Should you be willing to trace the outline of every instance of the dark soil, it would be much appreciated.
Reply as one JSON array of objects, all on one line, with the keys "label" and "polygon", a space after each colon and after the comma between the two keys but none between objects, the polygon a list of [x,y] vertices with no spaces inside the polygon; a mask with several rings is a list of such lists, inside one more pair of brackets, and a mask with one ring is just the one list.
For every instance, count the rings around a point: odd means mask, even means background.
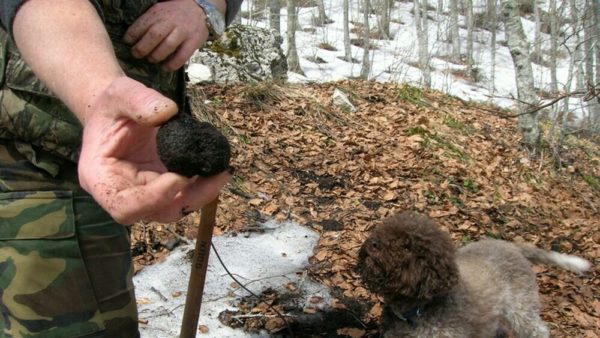
[{"label": "dark soil", "polygon": [[161,160],[169,171],[189,177],[197,175],[207,177],[220,173],[229,168],[231,150],[227,138],[217,129],[209,123],[199,121],[188,114],[180,113],[160,127],[157,136],[157,149]]},{"label": "dark soil", "polygon": [[[341,296],[337,308],[329,306],[319,309],[310,305],[303,304],[303,295],[296,290],[278,292],[272,289],[268,289],[256,296],[249,296],[241,298],[237,301],[236,306],[239,310],[226,310],[221,312],[218,317],[222,324],[235,328],[243,328],[245,332],[260,333],[260,330],[266,329],[273,337],[301,337],[306,338],[329,337],[348,337],[347,331],[361,332],[361,336],[367,338],[378,336],[376,322],[365,323],[361,319],[374,304],[369,302],[361,302]],[[274,308],[280,313],[285,313],[285,320],[275,312]],[[264,312],[264,315],[256,315],[255,311]]]}]

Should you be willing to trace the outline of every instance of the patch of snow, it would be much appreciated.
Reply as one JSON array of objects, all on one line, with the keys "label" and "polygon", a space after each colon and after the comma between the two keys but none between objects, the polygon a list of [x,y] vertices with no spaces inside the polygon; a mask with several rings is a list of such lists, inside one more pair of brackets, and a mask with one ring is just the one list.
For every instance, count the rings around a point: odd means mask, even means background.
[{"label": "patch of snow", "polygon": [[211,81],[212,77],[211,71],[209,67],[205,65],[197,63],[191,63],[187,68],[187,72],[190,82],[190,83],[194,84]]},{"label": "patch of snow", "polygon": [[[330,296],[325,286],[309,281],[304,272],[319,236],[316,232],[293,222],[278,223],[272,220],[263,225],[264,233],[242,233],[235,236],[227,235],[213,237],[213,243],[227,268],[243,283],[257,295],[266,289],[282,290],[285,284],[294,282],[305,297],[306,305],[311,296],[321,296],[324,304],[329,304]],[[146,267],[134,277],[139,316],[140,320],[147,320],[148,324],[140,324],[141,338],[169,338],[178,336],[182,320],[191,264],[186,255],[195,247],[191,244],[176,248],[163,262]],[[199,323],[208,327],[208,334],[197,333],[199,337],[268,337],[268,333],[254,334],[245,333],[240,329],[233,329],[220,323],[218,319],[218,314],[227,309],[236,310],[232,304],[237,298],[250,295],[241,288],[232,287],[233,282],[219,262],[215,253],[211,249]],[[230,296],[231,292],[235,292],[235,297]]]}]

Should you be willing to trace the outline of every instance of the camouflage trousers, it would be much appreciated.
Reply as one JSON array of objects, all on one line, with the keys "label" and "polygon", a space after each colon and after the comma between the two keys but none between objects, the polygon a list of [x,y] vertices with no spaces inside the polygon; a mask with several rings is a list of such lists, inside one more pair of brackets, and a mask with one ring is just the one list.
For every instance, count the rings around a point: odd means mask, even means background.
[{"label": "camouflage trousers", "polygon": [[132,265],[128,232],[126,228],[118,224],[87,194],[78,185],[75,163],[55,159],[61,170],[54,176],[32,164],[30,151],[35,151],[36,158],[52,160],[53,156],[26,144],[0,139],[0,337],[40,337],[49,338],[87,337],[126,338],[139,337],[136,305],[132,279]]}]

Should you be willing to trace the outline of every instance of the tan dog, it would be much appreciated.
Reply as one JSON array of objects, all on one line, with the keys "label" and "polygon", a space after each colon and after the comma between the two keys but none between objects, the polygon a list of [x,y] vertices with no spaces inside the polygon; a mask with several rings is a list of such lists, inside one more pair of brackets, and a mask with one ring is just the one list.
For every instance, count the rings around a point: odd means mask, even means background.
[{"label": "tan dog", "polygon": [[491,239],[474,242],[456,250],[449,235],[437,227],[429,217],[411,212],[405,212],[384,221],[383,225],[375,228],[368,239],[364,242],[359,253],[358,268],[364,283],[370,290],[384,297],[384,311],[382,319],[382,337],[442,337],[453,338],[470,337],[475,338],[504,337],[510,334],[519,337],[549,337],[549,331],[539,314],[538,286],[530,262],[553,264],[578,273],[588,270],[591,265],[588,261],[574,256],[543,250],[532,246]]}]

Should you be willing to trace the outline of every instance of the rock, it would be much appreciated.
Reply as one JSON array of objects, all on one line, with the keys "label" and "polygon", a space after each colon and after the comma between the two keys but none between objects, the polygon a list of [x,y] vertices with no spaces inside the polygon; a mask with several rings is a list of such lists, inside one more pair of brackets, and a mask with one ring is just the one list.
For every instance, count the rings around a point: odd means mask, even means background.
[{"label": "rock", "polygon": [[[273,79],[283,81],[287,80],[287,60],[281,47],[282,37],[273,30],[241,25],[233,25],[217,40],[209,43],[192,57],[188,72],[191,81],[196,83],[200,82],[229,83],[227,84],[238,83],[256,82]],[[206,69],[193,66],[197,64],[202,64],[210,70],[210,76],[206,76]]]},{"label": "rock", "polygon": [[353,113],[357,111],[357,109],[350,101],[348,97],[345,93],[340,90],[336,88],[334,91],[332,98],[333,104],[342,108],[342,109]]}]

